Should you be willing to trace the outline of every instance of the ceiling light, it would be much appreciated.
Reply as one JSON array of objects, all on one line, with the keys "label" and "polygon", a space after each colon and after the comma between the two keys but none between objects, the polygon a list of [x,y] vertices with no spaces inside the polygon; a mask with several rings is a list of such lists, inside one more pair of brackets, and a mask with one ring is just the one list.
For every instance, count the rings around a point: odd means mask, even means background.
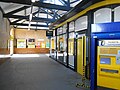
[{"label": "ceiling light", "polygon": [[36,1],[37,0],[32,0],[30,1],[34,3]]},{"label": "ceiling light", "polygon": [[28,28],[28,32],[30,29],[31,28]]},{"label": "ceiling light", "polygon": [[29,22],[28,30],[30,30],[31,24],[31,22]]},{"label": "ceiling light", "polygon": [[33,20],[32,19],[32,12],[29,17],[29,21]]}]

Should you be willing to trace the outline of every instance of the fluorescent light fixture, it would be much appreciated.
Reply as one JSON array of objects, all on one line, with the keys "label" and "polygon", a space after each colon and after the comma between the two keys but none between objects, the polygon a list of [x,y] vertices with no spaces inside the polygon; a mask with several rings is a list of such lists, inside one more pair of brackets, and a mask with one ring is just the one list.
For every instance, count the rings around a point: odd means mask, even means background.
[{"label": "fluorescent light fixture", "polygon": [[31,28],[28,28],[28,32],[30,29]]},{"label": "fluorescent light fixture", "polygon": [[[32,30],[36,29],[36,26],[30,26],[30,28],[27,27],[29,26],[17,26],[17,28],[23,28],[29,30],[27,31]],[[49,30],[49,28],[47,27],[37,27],[37,30]]]},{"label": "fluorescent light fixture", "polygon": [[31,22],[29,22],[28,30],[30,30],[31,24]]},{"label": "fluorescent light fixture", "polygon": [[36,1],[37,0],[32,0],[30,1],[34,3]]},{"label": "fluorescent light fixture", "polygon": [[29,21],[33,20],[32,19],[32,12],[29,17]]}]

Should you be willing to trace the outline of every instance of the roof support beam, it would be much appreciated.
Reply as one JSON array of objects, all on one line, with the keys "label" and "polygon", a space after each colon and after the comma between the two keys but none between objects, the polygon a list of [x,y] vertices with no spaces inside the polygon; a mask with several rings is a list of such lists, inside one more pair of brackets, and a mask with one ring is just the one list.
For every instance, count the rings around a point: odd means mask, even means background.
[{"label": "roof support beam", "polygon": [[33,4],[33,5],[45,8],[50,9],[62,10],[67,11],[71,9],[73,7],[69,7],[69,8],[66,6],[56,5],[54,4],[44,3],[37,2]]},{"label": "roof support beam", "polygon": [[54,17],[58,18],[56,14],[55,16],[53,10],[52,13],[49,12],[44,9],[40,9],[43,11],[45,11],[43,12],[51,16],[55,19]]},{"label": "roof support beam", "polygon": [[75,0],[69,3],[72,4],[81,0]]},{"label": "roof support beam", "polygon": [[59,19],[61,17],[60,14],[58,14],[59,9],[58,11],[53,11],[52,9],[52,11],[54,14],[55,17],[56,15]]},{"label": "roof support beam", "polygon": [[67,0],[68,3],[67,6],[70,7],[70,0]]},{"label": "roof support beam", "polygon": [[[35,1],[37,2],[33,3],[33,6],[41,7],[45,8],[50,9],[62,10],[67,11],[71,9],[73,7],[69,7],[69,8],[66,6],[57,5],[48,3],[44,3],[39,1]],[[31,0],[22,0],[24,1],[18,0],[0,0],[0,2],[14,3],[27,5],[31,5],[32,1],[31,3]]]},{"label": "roof support beam", "polygon": [[19,12],[26,9],[30,7],[31,6],[24,6],[22,7],[17,9],[10,12],[6,13],[6,15],[11,15],[15,13]]},{"label": "roof support beam", "polygon": [[[17,20],[11,23],[16,23],[22,20],[23,19],[19,19]],[[40,11],[37,11],[33,13],[33,16],[39,12]],[[30,16],[28,15],[27,15],[28,17]]]},{"label": "roof support beam", "polygon": [[[4,17],[9,18],[22,19],[30,20],[29,19],[29,17],[28,16],[24,16],[14,15],[8,15],[4,14]],[[56,19],[44,18],[34,17],[33,16],[32,21],[37,21],[37,22],[41,21],[50,22],[54,22],[55,20]]]},{"label": "roof support beam", "polygon": [[22,20],[23,19],[19,19],[17,20],[10,23],[16,23]]},{"label": "roof support beam", "polygon": [[[37,17],[38,15],[38,18],[41,10],[41,9],[39,6]],[[38,25],[38,22],[35,23]],[[37,25],[36,28],[37,30]]]},{"label": "roof support beam", "polygon": [[[13,24],[12,22],[11,25],[24,26],[28,26],[28,24],[15,23]],[[31,26],[44,27],[50,27],[47,25],[42,25],[36,24],[38,25],[34,24],[31,24]]]},{"label": "roof support beam", "polygon": [[63,5],[67,5],[68,3],[64,0],[59,0]]}]

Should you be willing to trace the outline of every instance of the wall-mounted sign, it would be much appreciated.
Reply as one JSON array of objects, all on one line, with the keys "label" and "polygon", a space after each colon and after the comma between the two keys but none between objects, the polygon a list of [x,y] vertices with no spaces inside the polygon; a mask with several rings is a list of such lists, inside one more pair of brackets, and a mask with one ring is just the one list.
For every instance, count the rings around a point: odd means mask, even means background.
[{"label": "wall-mounted sign", "polygon": [[17,39],[17,48],[26,48],[26,39]]},{"label": "wall-mounted sign", "polygon": [[28,41],[28,48],[35,48],[35,39],[29,38]]},{"label": "wall-mounted sign", "polygon": [[44,41],[44,39],[39,39],[36,41]]},{"label": "wall-mounted sign", "polygon": [[45,48],[46,46],[44,42],[42,43],[41,44],[41,48]]},{"label": "wall-mounted sign", "polygon": [[46,31],[46,36],[53,36],[53,31]]},{"label": "wall-mounted sign", "polygon": [[49,48],[50,47],[50,43],[48,42],[46,42],[46,48]]},{"label": "wall-mounted sign", "polygon": [[38,39],[36,43],[36,48],[38,48],[42,47],[42,43],[44,43],[44,39]]},{"label": "wall-mounted sign", "polygon": [[120,46],[120,40],[100,40],[99,42],[99,46]]}]

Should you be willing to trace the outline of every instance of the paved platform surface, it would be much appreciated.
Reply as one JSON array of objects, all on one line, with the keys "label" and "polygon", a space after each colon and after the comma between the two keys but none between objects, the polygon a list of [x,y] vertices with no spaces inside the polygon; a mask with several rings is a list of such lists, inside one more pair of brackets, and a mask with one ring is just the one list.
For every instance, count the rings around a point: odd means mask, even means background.
[{"label": "paved platform surface", "polygon": [[39,55],[39,57],[13,57],[2,64],[0,66],[0,90],[90,90],[88,89],[79,87],[78,89],[75,85],[75,84],[79,82],[81,82],[81,76],[79,75],[75,72],[66,67],[51,59],[46,55]]}]

